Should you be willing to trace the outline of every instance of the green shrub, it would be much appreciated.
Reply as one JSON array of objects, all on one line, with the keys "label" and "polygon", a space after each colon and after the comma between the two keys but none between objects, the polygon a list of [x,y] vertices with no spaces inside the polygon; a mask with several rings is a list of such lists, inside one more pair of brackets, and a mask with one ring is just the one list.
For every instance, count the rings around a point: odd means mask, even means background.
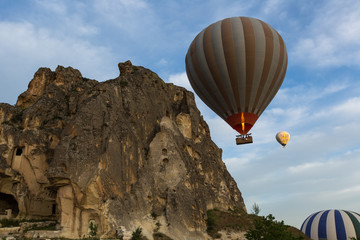
[{"label": "green shrub", "polygon": [[217,216],[215,211],[209,210],[207,213],[207,217],[206,221],[207,227],[207,232],[211,232],[215,228],[216,224],[216,220]]},{"label": "green shrub", "polygon": [[[158,217],[158,214],[154,212],[153,213],[152,211],[151,216],[154,220]],[[145,153],[145,155],[147,155],[149,150],[145,148],[144,147]]]},{"label": "green shrub", "polygon": [[143,236],[142,233],[142,229],[143,228],[139,227],[132,233],[132,237],[131,240],[142,240]]},{"label": "green shrub", "polygon": [[16,227],[20,226],[20,222],[19,220],[9,219],[2,219],[1,221],[0,219],[0,223],[3,228],[6,227]]},{"label": "green shrub", "polygon": [[122,87],[126,87],[128,84],[129,83],[125,80],[121,79],[120,82],[120,86]]},{"label": "green shrub", "polygon": [[154,240],[173,240],[173,239],[162,233],[158,232],[154,233],[153,232],[153,236]]},{"label": "green shrub", "polygon": [[301,240],[305,238],[301,236],[295,236],[288,230],[288,226],[284,225],[284,223],[282,220],[281,222],[275,221],[275,219],[271,214],[266,217],[262,217],[258,219],[255,220],[254,224],[254,228],[250,229],[245,235],[246,239],[249,240],[284,240]]},{"label": "green shrub", "polygon": [[89,231],[89,236],[93,238],[96,237],[97,233],[98,226],[92,221],[91,221],[89,226],[90,232]]}]

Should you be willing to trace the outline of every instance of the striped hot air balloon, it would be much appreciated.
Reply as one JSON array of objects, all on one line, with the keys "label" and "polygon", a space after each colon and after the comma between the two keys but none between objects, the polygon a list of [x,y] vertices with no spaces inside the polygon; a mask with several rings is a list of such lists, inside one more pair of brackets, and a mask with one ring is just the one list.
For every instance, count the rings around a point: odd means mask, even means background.
[{"label": "striped hot air balloon", "polygon": [[348,240],[352,238],[360,238],[360,214],[351,211],[337,210],[324,210],[311,215],[306,219],[302,225],[301,230],[304,233],[310,238],[314,240]]},{"label": "striped hot air balloon", "polygon": [[196,36],[190,46],[185,59],[188,78],[195,92],[214,112],[222,118],[232,127],[242,135],[249,131],[277,93],[284,79],[287,66],[287,52],[285,44],[279,33],[268,24],[260,20],[248,17],[232,17],[217,22],[207,27]]}]

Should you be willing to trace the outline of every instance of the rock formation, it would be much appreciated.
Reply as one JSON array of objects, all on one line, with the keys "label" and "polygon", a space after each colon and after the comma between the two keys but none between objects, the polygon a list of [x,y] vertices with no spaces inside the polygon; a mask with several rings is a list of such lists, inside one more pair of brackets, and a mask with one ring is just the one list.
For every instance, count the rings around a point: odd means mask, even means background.
[{"label": "rock formation", "polygon": [[174,239],[207,239],[206,224],[207,210],[212,209],[245,208],[241,194],[235,182],[228,172],[221,158],[222,152],[211,140],[208,127],[196,106],[193,94],[185,89],[163,81],[154,73],[142,67],[132,66],[131,62],[119,63],[120,77],[103,82],[84,78],[78,70],[68,67],[58,66],[54,72],[47,68],[40,68],[35,74],[26,91],[20,95],[15,107],[4,103],[0,104],[0,210],[11,209],[14,218],[44,218],[57,220],[61,227],[61,236],[72,238],[88,236],[90,221],[98,225],[97,236],[115,236],[120,227],[132,232],[140,226],[148,239],[153,239],[153,232],[160,232]]}]

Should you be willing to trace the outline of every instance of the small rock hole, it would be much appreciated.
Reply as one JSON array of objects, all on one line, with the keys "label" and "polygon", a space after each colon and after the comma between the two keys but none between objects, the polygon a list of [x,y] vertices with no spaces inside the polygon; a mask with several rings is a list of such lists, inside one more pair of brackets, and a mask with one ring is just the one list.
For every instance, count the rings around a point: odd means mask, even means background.
[{"label": "small rock hole", "polygon": [[17,148],[16,151],[16,156],[21,156],[23,151],[23,149],[21,148]]}]

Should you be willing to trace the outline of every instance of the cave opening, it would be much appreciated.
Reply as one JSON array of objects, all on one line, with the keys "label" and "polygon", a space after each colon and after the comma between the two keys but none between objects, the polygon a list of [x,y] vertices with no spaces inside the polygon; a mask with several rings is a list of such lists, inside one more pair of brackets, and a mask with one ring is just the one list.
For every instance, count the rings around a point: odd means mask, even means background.
[{"label": "cave opening", "polygon": [[19,212],[18,203],[14,197],[13,195],[2,193],[0,191],[0,215],[5,215],[9,212],[7,210],[11,209],[11,217],[15,217],[17,216]]},{"label": "cave opening", "polygon": [[21,148],[17,148],[16,151],[16,156],[21,156],[23,151],[23,149]]},{"label": "cave opening", "polygon": [[55,215],[57,212],[57,204],[52,204],[52,215]]}]

